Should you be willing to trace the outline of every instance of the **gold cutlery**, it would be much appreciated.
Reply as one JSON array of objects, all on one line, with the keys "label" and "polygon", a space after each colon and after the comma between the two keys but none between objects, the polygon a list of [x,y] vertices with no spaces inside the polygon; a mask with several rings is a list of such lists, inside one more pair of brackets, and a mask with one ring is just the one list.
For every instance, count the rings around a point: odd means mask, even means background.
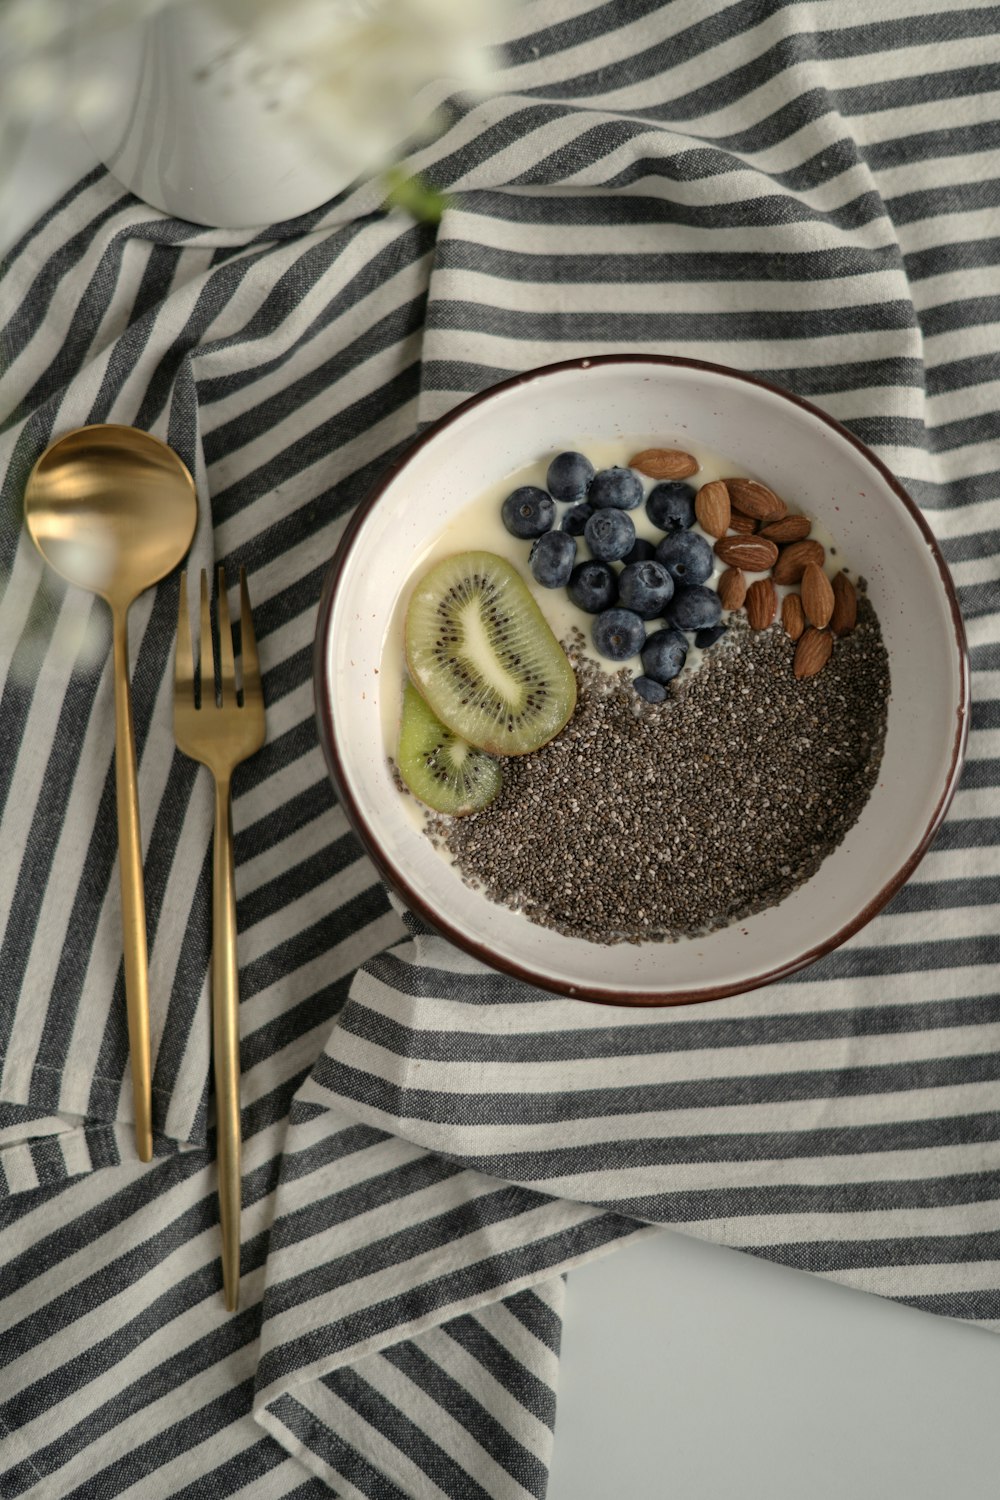
[{"label": "gold cutlery", "polygon": [[237,689],[234,650],[223,569],[217,569],[218,685],[217,689],[207,574],[202,570],[200,581],[200,673],[196,679],[185,574],[181,574],[176,653],[174,708],[174,733],[180,751],[210,768],[216,785],[213,854],[213,935],[211,975],[220,1216],[224,1294],[228,1311],[237,1310],[239,1292],[241,1184],[240,1085],[237,941],[231,811],[231,779],[234,768],[261,748],[265,737],[265,714],[258,657],[245,572],[240,572],[241,694]]},{"label": "gold cutlery", "polygon": [[70,431],[47,448],[33,467],[25,491],[26,528],[45,561],[68,582],[104,599],[112,612],[115,721],[115,760],[125,984],[137,1151],[143,1162],[152,1158],[151,1064],[147,950],[142,855],[133,724],[130,695],[127,611],[138,596],[173,571],[189,550],[197,522],[197,497],[192,477],[180,458],[163,442],[140,430],[113,424],[95,424]]}]

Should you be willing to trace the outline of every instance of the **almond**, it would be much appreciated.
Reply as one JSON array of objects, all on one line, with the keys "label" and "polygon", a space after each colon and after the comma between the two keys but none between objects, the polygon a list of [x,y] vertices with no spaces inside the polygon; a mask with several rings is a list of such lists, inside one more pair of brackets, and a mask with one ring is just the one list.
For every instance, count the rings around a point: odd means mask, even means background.
[{"label": "almond", "polygon": [[778,548],[773,542],[754,536],[737,536],[725,536],[716,542],[714,548],[716,554],[727,567],[738,568],[751,572],[763,572],[773,567],[778,558]]},{"label": "almond", "polygon": [[794,584],[800,581],[807,565],[815,564],[821,568],[825,560],[825,551],[821,544],[811,539],[792,543],[783,549],[774,567],[773,578],[776,584]]},{"label": "almond", "polygon": [[690,454],[682,450],[653,448],[639,452],[629,462],[629,466],[645,475],[659,480],[668,479],[682,479],[695,473],[700,466],[697,460]]},{"label": "almond", "polygon": [[775,587],[769,578],[755,580],[749,587],[746,596],[746,611],[751,628],[757,631],[767,629],[774,621],[778,601]]},{"label": "almond", "polygon": [[760,534],[780,544],[785,544],[805,539],[809,536],[812,522],[804,515],[792,514],[778,520],[771,521],[761,526]]},{"label": "almond", "polygon": [[805,616],[809,623],[819,629],[825,628],[830,622],[834,606],[834,594],[830,582],[822,568],[811,562],[804,569],[800,589],[802,605]]},{"label": "almond", "polygon": [[800,597],[795,594],[787,594],[782,603],[782,621],[786,632],[793,641],[798,641],[806,627],[806,622]]},{"label": "almond", "polygon": [[717,590],[722,607],[727,610],[736,610],[742,607],[747,593],[747,586],[745,576],[739,568],[727,568],[721,575],[717,584]]},{"label": "almond", "polygon": [[695,512],[698,522],[706,533],[717,538],[724,536],[730,525],[731,513],[730,499],[725,484],[718,479],[701,486],[695,498]]},{"label": "almond", "polygon": [[833,638],[827,631],[808,628],[799,640],[796,649],[793,668],[795,677],[800,679],[816,675],[828,661],[833,648]]},{"label": "almond", "polygon": [[854,586],[844,573],[840,572],[834,577],[832,585],[834,605],[829,627],[836,636],[848,633],[855,628],[857,616],[857,595]]},{"label": "almond", "polygon": [[728,489],[732,506],[735,510],[759,520],[778,520],[786,515],[787,509],[784,501],[768,487],[754,480],[743,478],[730,478],[725,481]]},{"label": "almond", "polygon": [[731,516],[730,523],[730,529],[738,533],[747,535],[756,533],[758,527],[758,523],[755,519],[734,512]]}]

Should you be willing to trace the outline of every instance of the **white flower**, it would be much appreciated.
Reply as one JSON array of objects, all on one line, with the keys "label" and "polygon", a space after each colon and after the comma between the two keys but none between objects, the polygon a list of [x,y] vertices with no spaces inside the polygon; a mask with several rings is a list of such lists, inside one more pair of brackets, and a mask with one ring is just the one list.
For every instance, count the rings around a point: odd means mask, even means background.
[{"label": "white flower", "polygon": [[308,132],[349,176],[387,165],[407,140],[435,121],[435,107],[452,92],[483,90],[492,75],[491,43],[507,6],[503,0],[282,0],[217,0],[231,23],[245,30],[252,74],[271,92],[276,113]]}]

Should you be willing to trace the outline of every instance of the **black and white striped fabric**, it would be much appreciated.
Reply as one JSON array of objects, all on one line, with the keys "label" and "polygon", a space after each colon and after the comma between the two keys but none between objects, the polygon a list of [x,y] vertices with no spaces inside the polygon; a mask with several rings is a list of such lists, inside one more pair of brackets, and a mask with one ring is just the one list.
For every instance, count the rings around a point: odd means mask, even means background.
[{"label": "black and white striped fabric", "polygon": [[[531,0],[513,13],[506,71],[496,95],[454,108],[448,130],[409,161],[455,197],[436,231],[383,210],[370,183],[308,217],[251,236],[173,221],[137,202],[101,169],[80,182],[16,247],[0,284],[2,457],[0,861],[0,1494],[13,1497],[366,1497],[371,1500],[543,1497],[552,1443],[563,1271],[663,1223],[926,1309],[1000,1329],[1000,920],[1000,583],[999,8],[965,3],[914,16],[904,0],[729,4]],[[401,444],[468,393],[551,359],[629,349],[697,355],[756,371],[820,403],[876,448],[921,502],[952,566],[969,629],[975,698],[969,762],[947,824],[909,886],[851,943],[799,976],[756,994],[665,1013],[626,1014],[540,994],[482,969],[395,911],[334,802],[313,727],[310,653],[321,578],[350,509]],[[265,674],[269,740],[235,785],[242,1003],[244,1182],[242,1311],[228,1317],[220,1296],[208,1020],[210,784],[173,746],[170,697],[176,579],[140,599],[131,616],[153,1009],[156,1158],[145,1166],[133,1154],[120,948],[107,624],[100,604],[54,583],[18,527],[23,482],[39,451],[70,426],[106,420],[135,424],[169,440],[196,476],[202,513],[190,565],[248,569]]]}]

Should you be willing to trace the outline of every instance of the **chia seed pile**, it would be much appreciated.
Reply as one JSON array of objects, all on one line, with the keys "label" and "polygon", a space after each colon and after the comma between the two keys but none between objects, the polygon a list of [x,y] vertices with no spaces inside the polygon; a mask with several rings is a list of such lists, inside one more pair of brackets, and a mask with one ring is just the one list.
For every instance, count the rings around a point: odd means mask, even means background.
[{"label": "chia seed pile", "polygon": [[817,676],[797,681],[791,665],[796,647],[779,624],[757,633],[735,616],[728,635],[661,705],[646,704],[635,695],[628,672],[608,675],[584,656],[580,633],[564,643],[578,679],[578,705],[563,731],[539,751],[503,761],[504,787],[492,805],[466,818],[428,817],[427,834],[450,853],[467,883],[551,930],[603,944],[675,939],[711,931],[774,905],[812,876],[856,821],[877,780],[885,739],[889,686],[888,660],[875,611],[862,595],[855,632],[838,640],[830,661]]}]

